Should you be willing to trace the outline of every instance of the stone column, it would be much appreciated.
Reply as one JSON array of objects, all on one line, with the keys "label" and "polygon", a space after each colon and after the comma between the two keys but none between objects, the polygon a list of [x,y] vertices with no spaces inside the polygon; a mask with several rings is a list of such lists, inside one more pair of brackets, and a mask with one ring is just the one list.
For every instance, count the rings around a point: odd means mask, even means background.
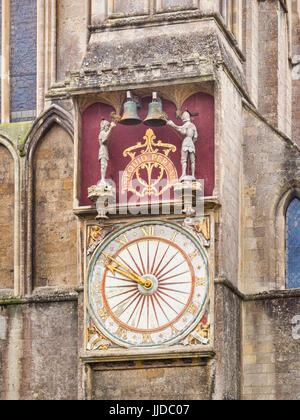
[{"label": "stone column", "polygon": [[97,25],[103,22],[105,18],[107,15],[107,0],[103,1],[93,0],[91,0],[91,24],[93,25]]},{"label": "stone column", "polygon": [[256,106],[258,102],[258,78],[259,56],[259,36],[258,29],[259,25],[258,4],[256,1],[250,0],[246,0],[243,12],[244,26],[243,31],[244,51],[247,59],[245,64],[246,76],[248,86],[252,101]]}]

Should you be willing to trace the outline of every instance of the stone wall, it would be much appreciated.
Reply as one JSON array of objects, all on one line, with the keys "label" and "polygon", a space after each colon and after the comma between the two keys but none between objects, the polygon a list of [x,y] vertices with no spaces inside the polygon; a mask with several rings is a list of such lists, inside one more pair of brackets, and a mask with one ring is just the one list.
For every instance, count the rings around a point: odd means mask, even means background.
[{"label": "stone wall", "polygon": [[7,306],[0,300],[0,400],[65,400],[76,400],[78,393],[78,381],[77,364],[78,360],[77,339],[77,303],[72,301],[51,302],[44,298],[44,302],[38,302],[27,304],[21,304],[16,301]]},{"label": "stone wall", "polygon": [[299,349],[300,339],[299,329],[300,311],[300,304],[299,293],[294,295],[292,293],[270,299],[261,299],[245,302],[244,307],[243,334],[243,399],[255,400],[259,399],[268,400],[300,400],[300,382],[299,378],[300,364],[300,353]]},{"label": "stone wall", "polygon": [[220,282],[215,285],[215,314],[214,333],[215,339],[216,361],[215,383],[214,392],[214,399],[219,400],[238,400],[241,396],[241,379],[240,375],[241,357],[241,330],[242,308],[242,302],[241,297],[236,294],[235,290],[227,285],[226,282]]},{"label": "stone wall", "polygon": [[[244,145],[243,149],[244,169],[244,201],[243,253],[243,291],[252,293],[285,287],[285,279],[279,276],[277,264],[279,260],[284,266],[284,237],[276,226],[276,209],[284,193],[296,186],[300,175],[300,158],[298,149],[294,147],[292,143],[275,131],[259,117],[246,108],[244,112]],[[280,244],[276,240],[280,236]]]},{"label": "stone wall", "polygon": [[0,284],[0,289],[14,289],[14,206],[15,202],[14,197],[14,160],[9,150],[0,143],[0,265],[1,269]]},{"label": "stone wall", "polygon": [[80,67],[86,48],[87,35],[88,13],[87,9],[88,5],[87,1],[76,2],[76,7],[74,7],[74,1],[70,0],[65,0],[57,2],[57,66],[56,71],[57,77],[57,81],[64,81],[66,76],[66,72],[76,70]]},{"label": "stone wall", "polygon": [[291,17],[290,19],[291,23],[291,42],[292,76],[292,137],[297,144],[300,145],[300,79],[300,45],[299,41],[300,25],[300,11],[298,3],[294,1],[292,2]]},{"label": "stone wall", "polygon": [[258,83],[258,90],[259,94],[258,99],[258,109],[264,116],[276,126],[278,122],[278,73],[277,75],[278,67],[278,13],[279,1],[260,1],[258,14],[259,18],[258,29],[259,37],[258,72],[259,76]]},{"label": "stone wall", "polygon": [[220,72],[220,98],[217,99],[218,105],[219,132],[218,133],[219,139],[216,138],[217,148],[216,169],[219,178],[218,185],[218,191],[222,205],[220,223],[220,234],[218,246],[219,260],[219,264],[217,267],[217,277],[225,277],[237,286],[239,275],[239,243],[240,239],[239,235],[240,207],[240,181],[242,157],[241,142],[241,134],[242,115],[241,98],[237,89],[232,83],[225,72]]},{"label": "stone wall", "polygon": [[77,254],[76,250],[77,232],[76,221],[72,211],[73,195],[73,144],[67,133],[58,126],[54,126],[39,144],[35,152],[34,167],[34,200],[35,200],[33,225],[34,263],[34,287],[77,285]]},{"label": "stone wall", "polygon": [[190,359],[176,360],[166,359],[168,360],[138,362],[103,364],[92,365],[92,386],[91,399],[100,400],[175,400],[181,401],[188,400],[209,400],[212,396],[214,381],[214,368],[212,363],[199,359],[192,360]]}]

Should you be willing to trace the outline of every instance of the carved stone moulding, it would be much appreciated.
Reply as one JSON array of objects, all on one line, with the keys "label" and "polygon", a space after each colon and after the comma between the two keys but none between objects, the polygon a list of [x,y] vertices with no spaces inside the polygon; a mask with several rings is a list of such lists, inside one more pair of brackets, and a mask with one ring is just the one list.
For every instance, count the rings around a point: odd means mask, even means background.
[{"label": "carved stone moulding", "polygon": [[200,60],[190,59],[180,63],[176,63],[171,61],[164,64],[160,63],[148,65],[140,65],[132,67],[121,66],[117,68],[109,68],[97,70],[92,72],[84,70],[80,72],[74,72],[70,73],[69,78],[66,82],[66,90],[69,94],[73,95],[90,92],[95,90],[108,89],[118,89],[122,86],[122,89],[135,88],[152,84],[169,84],[186,79],[196,79],[200,81],[210,81],[215,79],[212,65],[204,59]]},{"label": "carved stone moulding", "polygon": [[214,23],[204,23],[199,30],[199,25],[194,22],[189,25],[170,25],[162,32],[160,27],[143,28],[137,33],[132,30],[95,32],[91,33],[88,49],[79,72],[70,72],[67,84],[67,91],[72,94],[89,89],[115,88],[122,86],[140,86],[149,84],[182,80],[190,80],[194,78],[214,80],[215,64],[221,60],[219,41]]},{"label": "carved stone moulding", "polygon": [[[180,115],[182,106],[186,100],[194,94],[200,92],[207,93],[214,96],[214,82],[210,79],[209,81],[190,83],[163,85],[140,88],[134,88],[129,90],[139,99],[147,97],[151,97],[153,91],[157,91],[160,98],[171,101],[176,107],[178,117]],[[123,109],[123,105],[126,99],[126,90],[113,90],[104,92],[97,90],[99,91],[94,91],[77,96],[78,106],[79,112],[81,113],[90,106],[95,103],[100,102],[111,106],[115,110],[111,116],[113,120],[122,115]]]}]

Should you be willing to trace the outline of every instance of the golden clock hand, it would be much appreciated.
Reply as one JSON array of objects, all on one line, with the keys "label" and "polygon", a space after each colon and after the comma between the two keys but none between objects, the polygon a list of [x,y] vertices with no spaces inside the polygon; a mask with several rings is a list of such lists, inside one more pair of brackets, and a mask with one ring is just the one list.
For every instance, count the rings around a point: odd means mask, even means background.
[{"label": "golden clock hand", "polygon": [[[106,253],[103,253],[107,260],[106,268],[110,270],[114,276],[115,272],[117,272],[134,281],[140,284],[146,289],[151,289],[153,286],[153,281],[149,279],[145,279],[139,276],[135,273],[123,265],[115,259],[110,255]],[[115,265],[117,266],[111,265],[109,261],[111,261],[118,265]]]},{"label": "golden clock hand", "polygon": [[[107,268],[114,274],[114,271],[116,271],[120,272],[120,269],[117,268],[120,267],[125,271],[126,275],[130,274],[132,276],[137,279],[140,279],[140,277],[135,273],[134,272],[123,265],[118,261],[115,259],[110,255],[106,253],[104,253],[104,255],[106,258],[108,262],[107,264]],[[117,265],[115,266],[109,264],[109,260],[115,263]],[[123,274],[123,271],[122,272]]]}]

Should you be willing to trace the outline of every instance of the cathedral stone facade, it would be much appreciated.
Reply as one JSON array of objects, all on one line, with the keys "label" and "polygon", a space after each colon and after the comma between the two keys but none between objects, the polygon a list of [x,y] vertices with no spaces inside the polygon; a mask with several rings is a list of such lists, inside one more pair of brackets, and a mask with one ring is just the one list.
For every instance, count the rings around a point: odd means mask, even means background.
[{"label": "cathedral stone facade", "polygon": [[[134,400],[261,400],[300,400],[300,0],[85,0],[78,2],[71,0],[0,0],[1,25],[0,230],[0,400]],[[190,171],[195,161],[195,176],[183,176],[186,163]],[[191,205],[186,204],[178,191],[184,192]],[[158,106],[162,111],[159,117],[152,110]],[[124,113],[127,105],[134,120]],[[154,122],[146,124],[150,113]]]}]

